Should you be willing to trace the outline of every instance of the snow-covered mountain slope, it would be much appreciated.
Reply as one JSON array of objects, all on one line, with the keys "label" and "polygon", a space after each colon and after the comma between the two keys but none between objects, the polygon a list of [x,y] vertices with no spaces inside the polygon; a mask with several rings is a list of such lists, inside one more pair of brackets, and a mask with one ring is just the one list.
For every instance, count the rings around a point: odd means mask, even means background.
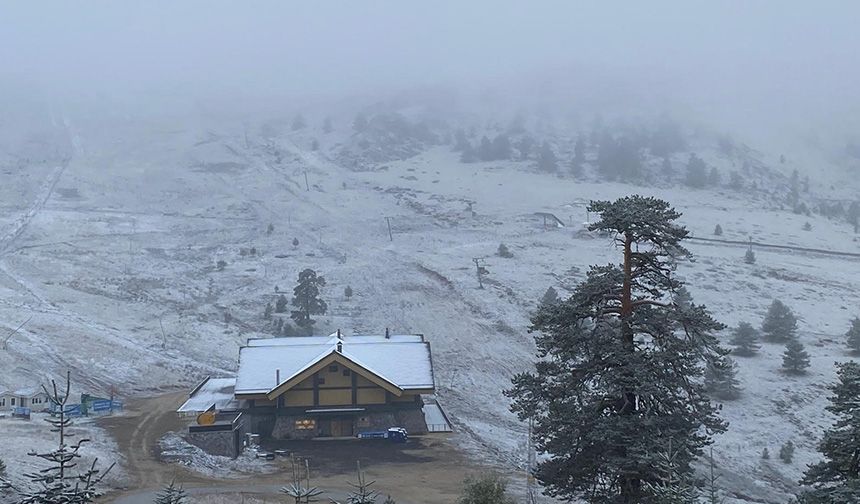
[{"label": "snow-covered mountain slope", "polygon": [[[447,147],[432,148],[412,158],[354,169],[332,161],[347,135],[317,133],[322,149],[310,151],[308,134],[303,132],[246,140],[240,130],[164,129],[144,132],[124,129],[77,137],[80,146],[64,166],[15,171],[3,176],[28,181],[5,202],[0,232],[0,322],[9,330],[33,316],[0,353],[0,389],[32,386],[71,367],[81,390],[143,395],[188,386],[207,374],[233,373],[240,345],[250,336],[271,331],[262,311],[282,291],[291,291],[299,271],[310,266],[325,277],[329,313],[318,321],[318,333],[341,329],[347,334],[392,331],[425,333],[432,346],[439,397],[456,425],[459,441],[477,457],[519,465],[525,460],[525,428],[509,412],[503,393],[514,373],[529,369],[535,348],[527,331],[529,314],[549,285],[563,294],[583,278],[589,265],[619,260],[610,240],[580,233],[588,217],[582,202],[638,193],[665,198],[685,214],[682,220],[695,236],[710,237],[717,223],[725,230],[724,238],[854,252],[860,248],[847,224],[777,210],[769,199],[742,192],[639,187],[614,183],[588,183],[536,172],[525,162],[460,163]],[[731,493],[756,502],[782,502],[808,462],[814,461],[816,437],[827,423],[825,385],[833,379],[833,362],[847,358],[841,339],[851,317],[860,314],[858,259],[767,249],[756,250],[757,265],[743,263],[743,246],[690,242],[695,259],[678,267],[697,303],[704,303],[728,326],[744,319],[758,325],[772,299],[780,298],[800,315],[801,339],[814,358],[809,376],[794,378],[779,374],[781,346],[766,344],[760,357],[737,359],[745,394],[723,408],[731,430],[717,439],[714,453]],[[764,446],[774,455],[789,438],[799,447],[793,464],[758,458]],[[545,228],[537,212],[551,212],[567,226]],[[488,270],[479,290],[473,257]],[[511,259],[494,255],[501,241],[515,254]],[[342,293],[347,285],[356,293],[349,299]]]}]

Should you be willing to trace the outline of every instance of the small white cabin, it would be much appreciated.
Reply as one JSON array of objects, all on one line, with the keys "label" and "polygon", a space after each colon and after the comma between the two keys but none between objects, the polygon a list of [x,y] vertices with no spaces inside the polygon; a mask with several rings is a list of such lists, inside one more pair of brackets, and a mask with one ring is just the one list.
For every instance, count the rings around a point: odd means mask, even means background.
[{"label": "small white cabin", "polygon": [[50,401],[47,394],[43,390],[35,389],[25,389],[14,391],[0,391],[0,411],[11,411],[19,407],[29,408],[36,411],[42,410],[50,407]]}]

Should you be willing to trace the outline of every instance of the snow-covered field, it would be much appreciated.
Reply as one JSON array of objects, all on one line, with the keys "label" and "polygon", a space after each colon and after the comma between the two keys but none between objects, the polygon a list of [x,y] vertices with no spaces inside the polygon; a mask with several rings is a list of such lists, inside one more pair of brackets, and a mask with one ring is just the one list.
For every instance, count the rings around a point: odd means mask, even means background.
[{"label": "snow-covered field", "polygon": [[[578,233],[587,218],[583,202],[638,193],[666,198],[685,214],[682,220],[696,236],[711,237],[716,223],[726,231],[723,237],[860,253],[860,247],[847,224],[781,211],[763,197],[748,193],[582,182],[534,171],[527,163],[499,162],[464,164],[444,146],[403,161],[380,163],[358,172],[332,161],[337,143],[346,141],[345,134],[314,132],[323,148],[309,151],[309,131],[246,142],[237,131],[189,127],[142,132],[125,129],[79,134],[78,148],[56,179],[58,167],[10,168],[5,172],[27,181],[13,193],[6,189],[0,233],[0,325],[11,330],[32,315],[33,319],[0,350],[0,388],[32,387],[71,368],[77,389],[103,395],[113,386],[121,396],[144,395],[191,385],[207,375],[234,372],[239,348],[248,337],[269,330],[262,311],[282,291],[290,291],[300,270],[310,266],[325,277],[329,313],[318,321],[318,334],[339,329],[350,333],[424,333],[432,346],[439,398],[454,423],[460,445],[480,459],[517,465],[525,461],[525,428],[509,412],[503,392],[514,373],[528,369],[533,359],[533,341],[527,330],[529,313],[549,285],[563,294],[583,278],[589,265],[619,260],[609,240]],[[696,260],[679,266],[697,303],[704,303],[730,327],[744,319],[758,326],[771,300],[779,297],[800,316],[801,339],[814,358],[810,375],[796,378],[779,374],[781,346],[765,344],[760,357],[737,359],[745,394],[723,408],[731,430],[718,438],[713,453],[724,473],[723,484],[735,494],[757,502],[782,502],[815,454],[816,435],[831,421],[823,409],[835,361],[847,358],[841,338],[851,317],[860,314],[860,262],[853,259],[787,251],[757,250],[757,265],[743,264],[744,247],[690,242]],[[846,175],[821,175],[799,168],[813,178],[812,191],[848,193],[855,187]],[[784,465],[775,455],[787,439],[798,445],[794,463]],[[569,226],[546,229],[534,212],[552,212]],[[479,290],[472,258],[481,258],[488,272]],[[494,255],[501,241],[515,254],[511,259]],[[3,459],[16,460],[25,446],[15,444]],[[773,454],[770,461],[759,460],[764,446]],[[708,163],[727,166],[730,162],[711,156]],[[356,294],[348,300],[342,292],[348,284]],[[393,240],[389,239],[386,217],[390,218]],[[807,220],[813,231],[801,230]]]}]

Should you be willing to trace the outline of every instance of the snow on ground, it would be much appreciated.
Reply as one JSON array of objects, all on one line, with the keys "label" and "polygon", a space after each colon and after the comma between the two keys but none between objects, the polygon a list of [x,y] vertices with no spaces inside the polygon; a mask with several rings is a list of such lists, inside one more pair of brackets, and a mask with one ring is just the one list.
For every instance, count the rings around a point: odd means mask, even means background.
[{"label": "snow on ground", "polygon": [[[303,132],[265,141],[254,137],[247,148],[239,135],[188,128],[148,133],[145,139],[116,141],[109,132],[80,134],[87,149],[73,156],[45,204],[29,217],[23,231],[5,242],[0,260],[0,322],[11,330],[32,314],[33,318],[0,353],[0,388],[30,387],[70,369],[80,388],[97,395],[115,387],[121,395],[146,395],[196,384],[203,376],[235,373],[239,347],[248,337],[271,331],[262,316],[265,305],[292,287],[301,268],[313,267],[327,279],[324,296],[330,311],[316,324],[321,335],[340,328],[346,333],[424,333],[432,346],[439,400],[452,420],[462,448],[487,461],[523,465],[526,428],[509,413],[503,393],[514,373],[529,369],[535,352],[527,330],[529,313],[550,284],[563,295],[582,280],[589,265],[619,261],[610,241],[577,233],[588,218],[582,202],[639,193],[665,198],[685,214],[682,220],[696,236],[710,237],[716,224],[723,226],[725,239],[761,241],[860,253],[849,226],[824,219],[791,214],[752,194],[581,182],[533,171],[527,164],[511,162],[462,164],[445,147],[355,172],[328,161],[326,152],[345,137],[322,139],[323,150],[312,154],[295,146],[309,143]],[[718,438],[713,453],[737,495],[777,502],[815,457],[816,434],[827,424],[824,387],[833,379],[833,361],[846,359],[840,336],[859,306],[857,260],[790,251],[757,250],[757,265],[743,264],[744,247],[690,242],[695,259],[678,267],[696,301],[707,304],[720,320],[732,326],[742,319],[758,325],[772,298],[779,297],[801,316],[801,338],[814,358],[810,375],[793,379],[779,373],[781,346],[765,345],[761,356],[737,360],[746,390],[742,399],[725,404],[724,414],[732,423],[728,433]],[[2,223],[7,229],[30,209],[53,171],[46,170],[9,201]],[[794,464],[758,459],[765,445],[772,455],[790,438],[798,447]],[[534,212],[552,212],[570,227],[545,229]],[[481,258],[488,272],[479,290],[472,258]],[[510,259],[494,256],[501,241],[515,254]],[[348,300],[342,293],[348,284],[356,294]],[[389,239],[386,217],[390,218],[393,239]],[[813,231],[801,230],[807,220]]]},{"label": "snow on ground", "polygon": [[[26,488],[29,481],[21,475],[37,472],[49,466],[49,463],[37,457],[27,456],[30,452],[45,453],[57,449],[59,441],[56,434],[51,432],[52,427],[46,420],[50,416],[43,413],[33,413],[30,421],[7,416],[0,419],[0,438],[3,448],[2,458],[6,465],[10,481],[17,487]],[[85,438],[90,441],[83,443],[79,452],[81,457],[77,462],[79,468],[89,468],[94,459],[98,459],[97,469],[106,470],[110,464],[117,462],[105,478],[105,484],[110,487],[121,486],[127,482],[127,476],[122,467],[122,456],[117,451],[117,446],[107,433],[90,419],[73,419],[73,424],[67,430],[67,444],[72,445]]]},{"label": "snow on ground", "polygon": [[260,458],[255,458],[254,450],[246,450],[236,459],[208,454],[196,446],[189,443],[180,435],[176,433],[169,433],[159,440],[160,457],[167,462],[180,464],[194,471],[207,476],[216,476],[220,478],[246,478],[250,475],[257,474],[269,474],[277,472],[281,469],[277,463]]}]

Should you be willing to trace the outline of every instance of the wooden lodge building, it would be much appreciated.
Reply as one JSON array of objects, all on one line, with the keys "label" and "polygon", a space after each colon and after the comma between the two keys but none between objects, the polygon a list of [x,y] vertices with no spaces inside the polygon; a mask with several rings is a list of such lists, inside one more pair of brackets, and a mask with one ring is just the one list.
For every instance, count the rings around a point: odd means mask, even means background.
[{"label": "wooden lodge building", "polygon": [[391,427],[403,427],[411,434],[451,429],[446,417],[443,428],[433,424],[429,430],[425,414],[429,408],[428,419],[445,417],[436,403],[426,405],[422,396],[435,394],[434,378],[430,346],[421,335],[343,336],[339,333],[329,336],[318,336],[251,339],[240,350],[237,378],[208,379],[193,390],[188,400],[179,410],[180,414],[239,412],[243,418],[244,430],[279,439],[299,439],[354,436],[363,431],[385,430]]}]

